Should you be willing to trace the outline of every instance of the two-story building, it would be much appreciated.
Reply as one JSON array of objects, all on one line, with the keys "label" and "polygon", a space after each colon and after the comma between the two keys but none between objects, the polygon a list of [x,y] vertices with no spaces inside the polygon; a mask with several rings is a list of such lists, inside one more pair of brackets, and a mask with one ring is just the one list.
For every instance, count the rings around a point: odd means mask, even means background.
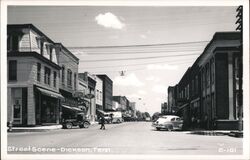
[{"label": "two-story building", "polygon": [[97,84],[96,80],[96,76],[91,74],[87,72],[83,72],[85,73],[79,73],[78,76],[79,74],[79,79],[83,79],[83,80],[87,81],[88,86],[87,87],[87,91],[85,95],[84,96],[84,97],[86,101],[86,105],[88,106],[87,109],[87,116],[91,121],[95,121],[96,119],[96,84]]},{"label": "two-story building", "polygon": [[103,99],[102,97],[103,105],[103,111],[112,111],[112,107],[113,103],[112,105],[113,89],[113,81],[106,75],[97,75],[97,77],[101,79],[103,83],[102,84],[103,88],[102,93],[103,91]]},{"label": "two-story building", "polygon": [[56,52],[58,59],[58,64],[59,64],[61,68],[60,75],[59,87],[59,91],[64,98],[61,102],[61,110],[62,118],[66,119],[76,117],[76,113],[81,112],[81,109],[78,108],[78,101],[77,97],[74,96],[74,94],[78,89],[78,69],[79,59],[75,56],[64,46],[60,43],[56,43]]},{"label": "two-story building", "polygon": [[209,44],[205,48],[202,54],[197,58],[192,67],[189,67],[178,84],[177,93],[178,112],[177,113],[183,116],[186,127],[192,126],[195,124],[199,127],[207,129],[237,129],[238,125],[239,115],[243,115],[240,113],[239,100],[239,80],[240,78],[239,73],[240,55],[241,57],[240,49],[242,38],[240,32],[216,32]]},{"label": "two-story building", "polygon": [[103,110],[103,81],[97,76],[95,76],[96,84],[95,91],[96,89],[95,93],[97,94],[95,94],[96,102],[96,109]]}]

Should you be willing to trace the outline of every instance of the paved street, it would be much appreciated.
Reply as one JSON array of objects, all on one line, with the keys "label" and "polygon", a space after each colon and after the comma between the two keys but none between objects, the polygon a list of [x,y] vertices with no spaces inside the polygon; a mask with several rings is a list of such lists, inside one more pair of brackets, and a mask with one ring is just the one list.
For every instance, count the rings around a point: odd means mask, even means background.
[{"label": "paved street", "polygon": [[[151,122],[127,122],[120,124],[112,124],[106,125],[106,130],[100,130],[99,126],[95,125],[87,129],[81,129],[77,128],[69,130],[59,129],[61,130],[54,130],[46,132],[13,133],[8,133],[8,147],[9,153],[67,153],[96,154],[171,154],[213,154],[217,155],[226,154],[242,154],[242,138],[237,138],[226,136],[207,136],[190,134],[186,132],[175,131],[171,132],[165,131],[156,131],[151,126]],[[24,152],[17,152],[16,149],[23,150],[28,150]],[[40,151],[40,149],[45,149],[48,151]],[[33,147],[32,152],[29,147]]]}]

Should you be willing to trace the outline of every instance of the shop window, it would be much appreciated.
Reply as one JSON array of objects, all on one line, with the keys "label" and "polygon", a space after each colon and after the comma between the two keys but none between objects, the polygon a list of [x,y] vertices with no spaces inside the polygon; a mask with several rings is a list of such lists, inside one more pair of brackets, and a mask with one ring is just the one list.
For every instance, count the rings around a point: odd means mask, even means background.
[{"label": "shop window", "polygon": [[44,83],[50,85],[50,80],[51,70],[47,67],[45,67],[45,74],[44,79]]},{"label": "shop window", "polygon": [[53,86],[56,87],[57,74],[57,72],[55,70],[53,73]]},{"label": "shop window", "polygon": [[37,63],[37,81],[41,82],[40,81],[41,79],[41,64],[39,63]]},{"label": "shop window", "polygon": [[9,77],[8,76],[9,79],[10,80],[17,80],[17,61],[15,60],[10,60],[9,63],[9,70],[8,71],[9,75],[8,73]]}]

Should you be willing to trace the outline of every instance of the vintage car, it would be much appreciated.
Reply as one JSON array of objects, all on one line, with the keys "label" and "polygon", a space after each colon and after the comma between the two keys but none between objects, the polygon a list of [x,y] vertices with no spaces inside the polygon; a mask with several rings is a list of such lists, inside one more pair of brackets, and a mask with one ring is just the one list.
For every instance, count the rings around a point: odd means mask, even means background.
[{"label": "vintage car", "polygon": [[169,131],[176,130],[182,130],[183,122],[183,121],[179,116],[171,115],[165,115],[167,116],[162,116],[158,118],[155,122],[152,123],[152,126],[156,128],[156,130],[159,130],[164,129]]},{"label": "vintage car", "polygon": [[88,128],[90,126],[90,122],[86,117],[84,114],[80,113],[76,115],[78,116],[77,117],[72,119],[64,119],[62,123],[63,128],[66,129],[70,129],[74,126],[79,126],[79,128]]}]

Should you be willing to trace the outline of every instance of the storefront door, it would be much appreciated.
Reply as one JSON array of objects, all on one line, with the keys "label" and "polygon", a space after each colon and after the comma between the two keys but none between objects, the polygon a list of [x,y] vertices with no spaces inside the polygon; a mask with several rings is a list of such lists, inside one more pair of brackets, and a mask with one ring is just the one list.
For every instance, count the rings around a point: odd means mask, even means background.
[{"label": "storefront door", "polygon": [[14,114],[13,116],[14,124],[22,124],[22,99],[20,98],[14,98],[14,102],[13,107]]},{"label": "storefront door", "polygon": [[56,123],[56,121],[57,115],[56,117],[57,111],[57,99],[48,97],[49,96],[43,96],[42,101],[42,123]]},{"label": "storefront door", "polygon": [[13,115],[13,123],[16,124],[22,124],[22,88],[13,88],[12,91],[12,99]]}]

